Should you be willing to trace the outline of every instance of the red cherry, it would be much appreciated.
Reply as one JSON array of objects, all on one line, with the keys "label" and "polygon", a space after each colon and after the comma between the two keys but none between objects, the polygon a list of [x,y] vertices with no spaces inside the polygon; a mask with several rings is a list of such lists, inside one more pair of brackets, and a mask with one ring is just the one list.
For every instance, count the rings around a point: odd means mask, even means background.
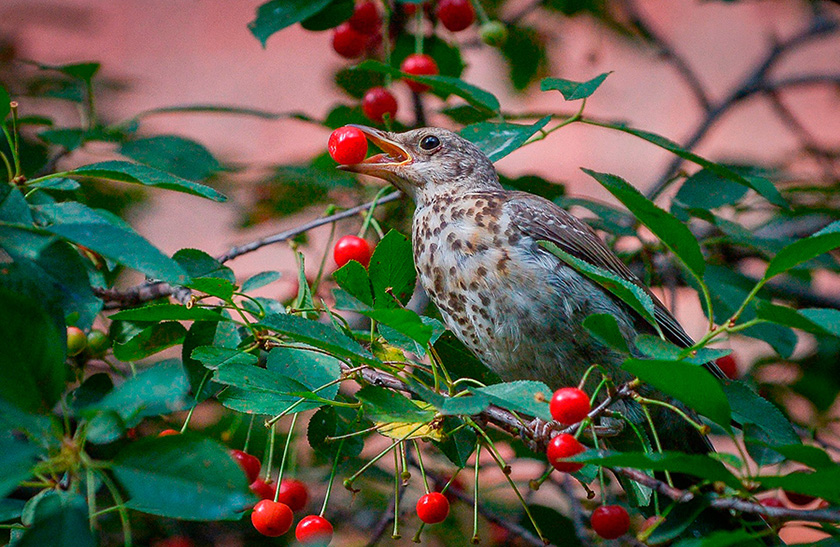
[{"label": "red cherry", "polygon": [[67,328],[67,351],[68,355],[73,356],[77,355],[83,351],[87,344],[87,338],[84,332],[77,327],[73,326]]},{"label": "red cherry", "polygon": [[594,531],[601,537],[605,539],[615,539],[623,535],[628,532],[630,524],[629,514],[622,506],[600,506],[592,513],[591,520],[591,525]]},{"label": "red cherry", "polygon": [[275,502],[271,500],[262,500],[256,504],[251,515],[251,521],[257,531],[266,536],[271,537],[277,537],[286,533],[291,527],[294,518],[293,513],[289,507],[282,503]]},{"label": "red cherry", "polygon": [[260,472],[261,466],[260,460],[254,456],[243,451],[234,449],[230,452],[232,457],[240,466],[245,472],[249,483],[254,482],[258,477]]},{"label": "red cherry", "polygon": [[792,492],[785,490],[784,493],[785,498],[793,505],[798,506],[804,506],[809,505],[818,498],[810,495]]},{"label": "red cherry", "polygon": [[179,435],[180,433],[179,431],[172,429],[165,429],[158,434],[158,437],[162,437],[174,435]]},{"label": "red cherry", "polygon": [[278,499],[278,501],[284,503],[289,506],[292,511],[300,511],[305,507],[308,501],[308,491],[306,486],[303,482],[293,479],[285,479],[281,481]]},{"label": "red cherry", "polygon": [[367,91],[362,100],[362,108],[364,115],[376,123],[383,123],[386,113],[390,120],[394,120],[398,107],[396,99],[390,91],[383,87],[374,87]]},{"label": "red cherry", "polygon": [[332,39],[332,47],[340,56],[350,59],[358,58],[364,51],[369,41],[369,36],[358,32],[351,27],[349,22],[344,22],[334,29]]},{"label": "red cherry", "polygon": [[719,358],[714,362],[729,379],[735,380],[739,378],[737,363],[733,353]]},{"label": "red cherry", "polygon": [[327,519],[317,515],[310,515],[303,518],[298,524],[295,530],[295,536],[298,541],[304,544],[309,544],[313,543],[322,544],[327,544],[331,541],[333,534],[333,527]]},{"label": "red cherry", "polygon": [[417,4],[410,4],[402,3],[398,5],[402,8],[404,16],[409,17],[415,15],[417,8]]},{"label": "red cherry", "polygon": [[552,466],[559,471],[563,472],[572,473],[578,471],[583,467],[584,463],[558,461],[558,460],[580,454],[586,450],[585,446],[580,443],[574,436],[565,433],[555,436],[550,442],[547,449],[547,457]]},{"label": "red cherry", "polygon": [[475,12],[470,0],[440,0],[437,5],[436,14],[438,18],[445,28],[453,32],[461,31],[467,28],[473,24],[475,20]]},{"label": "red cherry", "polygon": [[586,418],[591,409],[589,397],[580,389],[572,387],[567,387],[556,390],[550,402],[550,412],[553,418],[562,424],[567,425],[575,424]]},{"label": "red cherry", "polygon": [[448,516],[450,507],[449,502],[444,495],[438,492],[432,492],[421,496],[416,505],[416,511],[419,518],[426,524],[434,524],[442,522]]},{"label": "red cherry", "polygon": [[366,267],[368,266],[372,253],[370,246],[367,241],[356,236],[348,235],[339,239],[336,244],[333,251],[334,259],[338,267],[342,267],[351,260],[356,260]]},{"label": "red cherry", "polygon": [[[407,74],[416,75],[435,75],[439,73],[437,65],[433,58],[424,54],[410,54],[402,63],[400,69]],[[428,85],[406,79],[405,81],[409,88],[418,93],[424,92],[429,89]]]},{"label": "red cherry", "polygon": [[251,491],[263,500],[274,500],[275,487],[272,483],[268,483],[261,479],[257,479],[250,484]]},{"label": "red cherry", "polygon": [[330,136],[328,142],[328,150],[331,157],[337,162],[341,164],[355,164],[362,161],[367,153],[367,140],[361,130],[354,127],[344,126],[333,131]]},{"label": "red cherry", "polygon": [[360,3],[356,4],[353,15],[348,21],[349,25],[357,32],[368,35],[373,34],[377,31],[381,23],[381,18],[375,2],[367,0]]},{"label": "red cherry", "polygon": [[769,497],[760,500],[760,505],[768,507],[783,508],[785,507],[781,500],[775,497]]}]

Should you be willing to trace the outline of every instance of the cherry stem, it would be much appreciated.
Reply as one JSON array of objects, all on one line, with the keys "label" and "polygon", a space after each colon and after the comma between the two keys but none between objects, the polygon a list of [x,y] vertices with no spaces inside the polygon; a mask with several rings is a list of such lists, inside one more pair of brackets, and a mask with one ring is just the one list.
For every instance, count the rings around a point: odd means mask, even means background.
[{"label": "cherry stem", "polygon": [[387,185],[378,191],[365,214],[364,220],[357,237],[364,238],[366,232],[371,223],[376,208],[380,200],[383,196],[391,187]]},{"label": "cherry stem", "polygon": [[326,490],[324,500],[319,515],[323,517],[331,494],[340,456],[344,443],[344,439],[342,438],[337,448]]},{"label": "cherry stem", "polygon": [[[316,294],[322,280],[326,261],[329,253],[328,252],[324,252],[321,260],[316,278],[311,288],[311,293]],[[330,233],[325,248],[329,249],[332,245],[336,229],[336,223],[331,223]],[[330,205],[325,212],[327,216],[334,213],[335,209],[335,205]]]},{"label": "cherry stem", "polygon": [[[647,405],[648,404],[642,403],[641,406],[644,413],[647,421],[651,430],[652,435],[656,446],[657,452],[662,453],[663,451],[656,428],[653,421]],[[665,474],[668,485],[673,488],[673,482],[670,475],[669,471],[665,470]]]},{"label": "cherry stem", "polygon": [[427,475],[424,466],[421,451],[415,439],[414,441],[415,451],[416,451],[418,463],[421,473],[422,478],[424,483],[425,492],[426,494],[430,493],[430,490]]},{"label": "cherry stem", "polygon": [[490,19],[480,1],[481,0],[471,0],[471,4],[472,4],[480,22],[483,24],[490,22]]},{"label": "cherry stem", "polygon": [[666,402],[647,398],[637,395],[633,399],[642,404],[651,404],[667,408],[677,414],[701,433],[705,435],[709,433],[709,427],[703,424],[697,422],[691,418],[683,411],[674,405]]},{"label": "cherry stem", "polygon": [[243,451],[247,453],[250,443],[251,437],[256,416],[256,414],[252,414],[249,422],[248,429],[247,429],[245,442],[243,447]]},{"label": "cherry stem", "polygon": [[474,469],[473,516],[473,532],[472,543],[478,543],[479,536],[478,531],[478,511],[479,489],[480,455],[482,446],[480,440],[476,446],[476,453]]},{"label": "cherry stem", "polygon": [[428,425],[424,423],[420,423],[413,429],[403,437],[390,446],[386,448],[369,461],[353,475],[345,481],[345,485],[350,485],[363,473],[383,457],[395,447],[396,443],[402,442],[406,440],[423,427]]},{"label": "cherry stem", "polygon": [[208,370],[201,381],[195,395],[195,403],[191,408],[180,430],[180,433],[183,434],[186,430],[190,422],[196,407],[200,404],[198,400],[205,385],[211,373],[212,372]]},{"label": "cherry stem", "polygon": [[422,7],[418,5],[415,16],[415,54],[422,54],[423,52],[424,29],[423,28],[423,11]]},{"label": "cherry stem", "polygon": [[297,419],[300,414],[295,413],[292,418],[281,459],[281,462],[276,485],[275,492],[274,501],[277,502],[279,498],[279,493],[285,469],[287,457]]},{"label": "cherry stem", "polygon": [[400,484],[400,465],[398,452],[396,449],[399,443],[393,442],[394,454],[394,526],[391,534],[392,539],[398,539],[402,536],[399,533],[399,504],[400,498],[399,494]]},{"label": "cherry stem", "polygon": [[269,432],[269,442],[267,450],[268,452],[266,459],[265,457],[266,465],[265,478],[265,482],[269,482],[271,477],[271,468],[273,460],[275,442],[276,434],[276,424],[271,424]]},{"label": "cherry stem", "polygon": [[[383,53],[384,58],[384,62],[387,66],[391,67],[391,51],[390,28],[390,23],[392,12],[389,2],[383,2],[384,12],[384,16],[382,20]],[[385,87],[391,86],[392,81],[392,77],[390,72],[386,72],[384,75],[384,79]]]}]

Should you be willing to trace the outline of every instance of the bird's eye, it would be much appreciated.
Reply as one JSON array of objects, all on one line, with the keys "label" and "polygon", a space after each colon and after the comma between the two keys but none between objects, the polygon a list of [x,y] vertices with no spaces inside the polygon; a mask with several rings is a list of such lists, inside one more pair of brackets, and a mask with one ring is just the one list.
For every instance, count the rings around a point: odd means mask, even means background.
[{"label": "bird's eye", "polygon": [[423,138],[420,142],[419,146],[424,150],[429,151],[434,149],[440,146],[440,141],[438,137],[430,135]]}]

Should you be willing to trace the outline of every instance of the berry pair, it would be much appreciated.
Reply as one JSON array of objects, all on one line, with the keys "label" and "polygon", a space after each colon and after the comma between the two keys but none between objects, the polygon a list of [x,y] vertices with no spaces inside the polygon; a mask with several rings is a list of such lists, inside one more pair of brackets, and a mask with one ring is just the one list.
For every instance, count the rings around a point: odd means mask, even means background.
[{"label": "berry pair", "polygon": [[375,2],[371,0],[366,1],[356,4],[352,17],[334,29],[332,39],[333,49],[341,56],[350,59],[357,58],[363,54],[365,50],[376,45],[378,41],[378,32],[382,20]]},{"label": "berry pair", "polygon": [[[271,500],[262,500],[255,506],[251,516],[252,523],[257,531],[268,537],[279,537],[290,530],[294,517],[293,511],[284,503]],[[333,534],[333,527],[329,521],[320,515],[310,515],[303,518],[296,527],[295,536],[298,541],[304,544],[318,543],[323,544],[329,543]]]}]

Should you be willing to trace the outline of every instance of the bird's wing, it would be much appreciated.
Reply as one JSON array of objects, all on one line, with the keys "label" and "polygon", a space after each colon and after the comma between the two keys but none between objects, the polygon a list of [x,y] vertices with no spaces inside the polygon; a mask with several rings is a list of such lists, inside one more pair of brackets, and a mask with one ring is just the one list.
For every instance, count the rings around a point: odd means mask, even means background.
[{"label": "bird's wing", "polygon": [[[642,288],[651,298],[654,308],[654,318],[668,340],[681,347],[690,347],[694,342],[666,307],[641,281],[603,242],[591,227],[550,201],[535,195],[522,192],[509,192],[506,206],[516,218],[525,219],[519,226],[523,233],[537,240],[548,240],[564,251],[577,258],[609,272]],[[707,367],[714,375],[723,378],[723,373],[711,362]]]}]

